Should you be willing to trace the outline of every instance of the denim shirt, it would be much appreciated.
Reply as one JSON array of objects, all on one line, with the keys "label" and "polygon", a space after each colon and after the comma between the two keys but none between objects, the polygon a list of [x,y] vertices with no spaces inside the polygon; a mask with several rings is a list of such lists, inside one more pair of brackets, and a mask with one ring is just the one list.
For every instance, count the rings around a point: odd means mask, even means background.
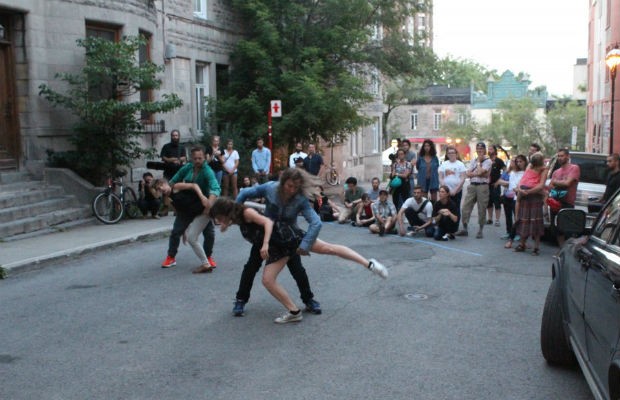
[{"label": "denim shirt", "polygon": [[[439,177],[438,173],[439,163],[437,156],[431,158],[430,168],[431,170],[430,177],[430,181],[429,190],[437,190],[439,187]],[[418,158],[416,166],[418,170],[418,185],[425,189],[426,183],[427,165],[423,157]]]},{"label": "denim shirt", "polygon": [[247,200],[255,198],[265,198],[266,204],[264,215],[274,221],[282,221],[297,226],[297,217],[300,212],[309,224],[308,229],[299,247],[308,252],[318,237],[322,224],[319,217],[311,206],[307,198],[301,194],[296,194],[287,204],[283,204],[278,194],[279,182],[268,182],[264,184],[247,188],[240,192],[236,199],[236,203],[242,203]]}]

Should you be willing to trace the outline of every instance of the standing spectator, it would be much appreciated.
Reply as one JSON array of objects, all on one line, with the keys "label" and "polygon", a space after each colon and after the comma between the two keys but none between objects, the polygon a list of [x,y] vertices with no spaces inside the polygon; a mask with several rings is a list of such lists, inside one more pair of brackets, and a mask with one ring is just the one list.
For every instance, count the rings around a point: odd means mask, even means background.
[{"label": "standing spectator", "polygon": [[609,174],[607,180],[607,185],[603,196],[601,200],[604,203],[608,201],[611,197],[620,187],[620,156],[618,153],[614,153],[607,157],[607,165],[609,170]]},{"label": "standing spectator", "polygon": [[403,219],[403,215],[407,218],[412,232],[407,233],[408,236],[413,235],[419,231],[424,230],[426,237],[433,237],[434,233],[434,227],[432,226],[433,204],[427,198],[423,197],[423,193],[422,189],[419,185],[413,188],[413,196],[405,201],[398,212],[397,219],[399,226],[399,235],[404,236],[406,231],[405,231]]},{"label": "standing spectator", "polygon": [[[560,149],[557,153],[557,159],[556,163],[560,167],[553,172],[549,185],[550,189],[549,196],[560,202],[561,208],[574,208],[576,197],[577,186],[580,178],[580,166],[570,163],[570,155],[568,149]],[[551,219],[551,226],[553,231],[557,234],[558,243],[561,247],[564,242],[564,236],[562,232],[558,232],[555,223],[555,218],[558,212],[550,211]]]},{"label": "standing spectator", "polygon": [[528,150],[528,159],[534,154],[541,151],[541,147],[539,144],[535,143],[531,143]]},{"label": "standing spectator", "polygon": [[[405,158],[405,153],[401,148],[397,152],[397,159],[392,165],[391,178],[392,180],[390,184],[393,189],[392,196],[394,205],[399,209],[405,201],[410,195],[409,177],[412,172],[412,166]],[[400,185],[394,185],[395,179],[400,180]]]},{"label": "standing spectator", "polygon": [[397,212],[393,203],[388,200],[388,192],[385,190],[381,190],[378,201],[372,204],[372,211],[375,222],[369,226],[370,233],[377,233],[383,237],[386,232],[389,233],[394,229],[396,220]]},{"label": "standing spectator", "polygon": [[418,172],[418,185],[422,188],[424,197],[430,198],[433,203],[437,197],[437,192],[439,185],[439,177],[438,173],[439,165],[439,161],[434,142],[427,138],[423,143],[416,163],[416,167]]},{"label": "standing spectator", "polygon": [[[196,146],[191,149],[191,154],[192,162],[185,165],[179,170],[169,182],[173,189],[175,183],[181,182],[186,183],[194,183],[199,186],[204,196],[213,201],[220,195],[221,190],[213,172],[206,162],[205,149],[201,146]],[[162,268],[168,268],[176,265],[175,257],[177,253],[181,236],[192,221],[185,218],[175,220],[169,240],[168,254],[165,260],[162,264]],[[213,222],[209,220],[202,232],[204,237],[203,246],[210,267],[215,268],[217,265],[212,255],[215,236]],[[200,269],[194,272],[207,272],[208,266],[204,268]]]},{"label": "standing spectator", "polygon": [[413,188],[415,186],[414,177],[414,171],[413,169],[416,164],[417,156],[416,152],[411,149],[411,143],[409,139],[405,139],[401,141],[401,146],[405,153],[405,158],[412,166],[412,173],[410,174],[409,181],[410,188]]},{"label": "standing spectator", "polygon": [[446,149],[446,154],[444,162],[441,165],[438,170],[440,185],[446,185],[449,189],[450,198],[456,207],[456,214],[460,219],[460,210],[463,186],[466,178],[466,167],[460,159],[456,148],[452,146],[448,146]]},{"label": "standing spectator", "polygon": [[500,226],[501,202],[501,187],[497,182],[506,166],[504,162],[497,154],[497,146],[492,144],[489,148],[488,155],[492,162],[491,170],[489,176],[489,201],[487,207],[487,224],[493,224],[493,207],[495,210],[495,226]]},{"label": "standing spectator", "polygon": [[501,177],[498,181],[500,185],[505,187],[504,193],[502,197],[502,202],[504,206],[504,210],[506,222],[506,233],[501,239],[508,239],[505,245],[505,248],[511,248],[516,234],[513,225],[514,218],[517,214],[516,205],[516,191],[525,171],[527,164],[527,158],[523,155],[518,155],[511,161],[510,166],[506,174]]},{"label": "standing spectator", "polygon": [[540,240],[544,232],[543,212],[544,198],[544,189],[546,173],[546,169],[544,166],[544,157],[541,152],[532,154],[529,168],[525,171],[517,189],[518,199],[517,233],[520,237],[520,243],[515,249],[516,252],[523,252],[526,248],[526,240],[530,236],[534,239],[535,245],[532,254],[538,257],[539,251]]},{"label": "standing spectator", "polygon": [[304,159],[301,157],[299,157],[294,160],[294,168],[297,168],[304,169]]},{"label": "standing spectator", "polygon": [[265,183],[268,179],[270,171],[271,159],[271,153],[270,149],[264,147],[263,139],[258,137],[257,142],[257,148],[253,151],[251,156],[252,162],[252,167],[255,174],[257,180],[259,184]]},{"label": "standing spectator", "polygon": [[433,217],[435,229],[434,235],[434,239],[446,241],[455,238],[454,234],[458,228],[459,219],[456,206],[450,197],[450,190],[448,186],[442,185],[439,189],[439,198],[433,207]]},{"label": "standing spectator", "polygon": [[161,203],[160,198],[160,194],[152,184],[153,182],[153,175],[149,172],[143,173],[143,179],[139,185],[139,198],[138,205],[145,219],[150,211],[152,218],[159,219],[158,213]]},{"label": "standing spectator", "polygon": [[311,143],[308,146],[308,153],[304,160],[303,164],[306,171],[316,176],[319,176],[321,170],[324,164],[323,158],[320,154],[316,152],[316,148],[315,144]]},{"label": "standing spectator", "polygon": [[229,193],[234,200],[238,194],[238,170],[237,172],[240,157],[237,151],[232,148],[234,143],[232,139],[228,139],[227,144],[222,156],[223,173],[222,182],[222,196],[229,196]]},{"label": "standing spectator", "polygon": [[463,229],[456,233],[457,236],[468,236],[468,225],[474,205],[478,205],[478,214],[479,230],[475,238],[483,239],[483,229],[485,222],[485,212],[489,197],[489,174],[492,166],[492,162],[486,155],[486,144],[480,141],[476,146],[477,157],[471,161],[465,176],[470,177],[470,182],[462,209],[462,220]]},{"label": "standing spectator", "polygon": [[297,142],[295,146],[295,152],[292,153],[289,157],[289,167],[291,168],[295,168],[296,166],[296,162],[295,160],[299,158],[305,159],[308,155],[302,151],[303,148],[301,143]]},{"label": "standing spectator", "polygon": [[340,213],[338,221],[340,224],[344,224],[350,219],[355,217],[358,208],[362,202],[361,198],[363,194],[363,189],[357,186],[357,179],[354,177],[349,177],[346,181],[347,189],[344,196],[344,209]]},{"label": "standing spectator", "polygon": [[[186,152],[184,146],[180,144],[180,134],[179,130],[175,129],[170,132],[170,142],[164,145],[161,150],[160,156],[164,164],[163,175],[169,181],[175,174],[187,161]],[[161,211],[160,215],[164,216],[168,215],[170,204],[170,198],[165,195],[162,198],[164,205]]]},{"label": "standing spectator", "polygon": [[379,190],[380,182],[380,181],[378,177],[373,177],[371,181],[371,189],[367,192],[369,200],[372,202],[374,202],[378,200],[379,196],[380,188]]},{"label": "standing spectator", "polygon": [[213,171],[215,175],[219,185],[221,186],[222,178],[223,174],[222,157],[223,152],[220,146],[220,136],[214,135],[212,138],[210,146],[206,148],[206,152],[208,157],[209,165]]}]

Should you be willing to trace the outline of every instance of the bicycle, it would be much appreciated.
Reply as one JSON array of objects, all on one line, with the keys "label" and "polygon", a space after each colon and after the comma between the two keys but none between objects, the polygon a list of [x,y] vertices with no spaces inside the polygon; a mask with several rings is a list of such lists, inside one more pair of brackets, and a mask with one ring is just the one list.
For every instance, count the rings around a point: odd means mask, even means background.
[{"label": "bicycle", "polygon": [[130,187],[123,185],[123,177],[128,173],[124,170],[116,170],[114,174],[107,179],[107,187],[100,193],[95,196],[92,203],[92,210],[96,218],[105,224],[114,224],[121,220],[125,216],[132,219],[138,217],[141,213],[138,206],[137,197],[135,191]]},{"label": "bicycle", "polygon": [[330,144],[331,150],[331,161],[329,170],[327,170],[325,175],[325,179],[328,184],[332,186],[336,186],[340,184],[340,180],[338,172],[336,168],[335,167],[333,152],[333,140]]}]

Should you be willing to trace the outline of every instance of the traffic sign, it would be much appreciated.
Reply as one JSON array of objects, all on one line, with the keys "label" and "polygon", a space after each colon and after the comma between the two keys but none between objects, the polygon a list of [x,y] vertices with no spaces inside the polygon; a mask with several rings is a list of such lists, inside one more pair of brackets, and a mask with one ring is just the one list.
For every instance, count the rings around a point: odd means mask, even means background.
[{"label": "traffic sign", "polygon": [[282,108],[281,101],[279,100],[273,100],[269,103],[271,104],[271,109],[270,107],[272,117],[282,117]]}]

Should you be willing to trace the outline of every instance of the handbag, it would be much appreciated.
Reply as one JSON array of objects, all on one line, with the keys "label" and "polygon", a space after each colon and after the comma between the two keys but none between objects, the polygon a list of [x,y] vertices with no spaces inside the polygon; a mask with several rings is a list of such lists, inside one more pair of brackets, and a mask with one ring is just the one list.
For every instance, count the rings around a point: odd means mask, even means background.
[{"label": "handbag", "polygon": [[401,176],[396,176],[390,181],[389,186],[394,189],[399,187],[402,185],[402,181],[400,177]]},{"label": "handbag", "polygon": [[563,190],[551,189],[549,196],[554,199],[558,200],[563,198],[567,195],[568,191],[567,190]]},{"label": "handbag", "polygon": [[282,221],[275,221],[273,226],[273,230],[272,234],[271,239],[276,246],[283,247],[289,249],[296,249],[300,245],[305,233],[303,230],[296,226]]}]

